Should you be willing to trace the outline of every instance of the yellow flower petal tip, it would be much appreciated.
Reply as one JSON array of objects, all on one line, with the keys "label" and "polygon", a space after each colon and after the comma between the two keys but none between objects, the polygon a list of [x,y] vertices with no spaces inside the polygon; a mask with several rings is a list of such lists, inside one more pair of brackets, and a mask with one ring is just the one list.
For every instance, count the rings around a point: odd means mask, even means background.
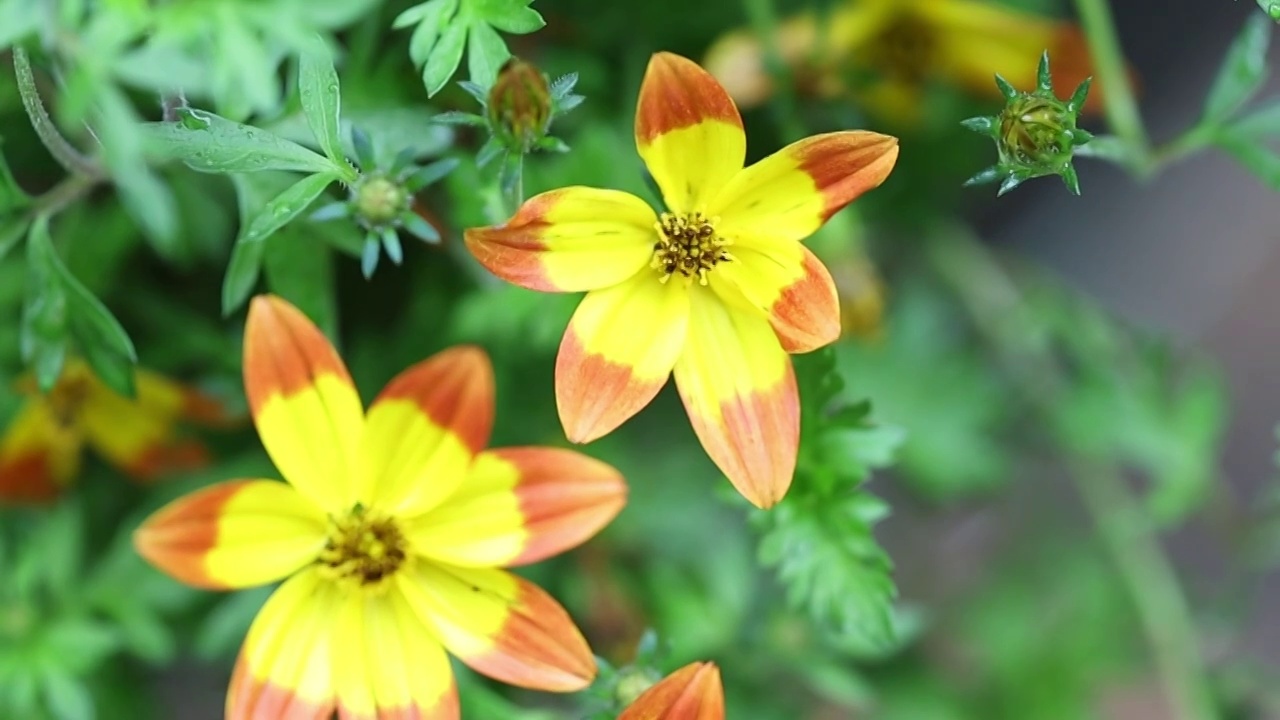
[{"label": "yellow flower petal tip", "polygon": [[722,683],[718,666],[709,662],[695,662],[675,671],[644,692],[619,715],[618,720],[725,720],[725,705]]}]

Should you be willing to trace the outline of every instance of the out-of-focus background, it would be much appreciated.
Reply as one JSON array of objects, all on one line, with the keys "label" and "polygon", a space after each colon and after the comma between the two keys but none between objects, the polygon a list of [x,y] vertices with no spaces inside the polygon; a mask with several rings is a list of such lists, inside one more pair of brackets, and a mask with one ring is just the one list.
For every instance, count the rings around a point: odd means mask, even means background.
[{"label": "out-of-focus background", "polygon": [[[1077,156],[1078,198],[1055,176],[1031,179],[1006,195],[961,183],[997,160],[993,141],[962,129],[960,120],[1002,111],[994,73],[1029,91],[1046,48],[1060,98],[1097,69],[1075,10],[1108,6],[1097,0],[770,0],[534,1],[546,27],[532,25],[516,0],[332,0],[213,0],[140,3],[0,1],[0,154],[0,260],[0,698],[0,720],[218,719],[238,645],[271,587],[224,594],[189,590],[138,559],[128,536],[146,514],[182,493],[233,477],[276,477],[246,416],[239,367],[245,298],[268,289],[293,301],[335,340],[366,400],[395,372],[450,344],[477,342],[494,358],[499,402],[494,445],[565,444],[551,393],[555,353],[578,296],[537,294],[497,283],[465,251],[461,230],[507,219],[518,171],[525,196],[570,184],[616,188],[656,201],[630,135],[636,95],[650,53],[667,49],[700,61],[742,106],[750,162],[808,134],[860,127],[899,136],[902,154],[892,176],[808,241],[840,287],[844,335],[832,349],[794,358],[805,407],[801,459],[790,497],[773,512],[756,511],[735,495],[698,446],[672,387],[621,430],[583,449],[620,467],[631,485],[628,509],[584,548],[523,570],[565,604],[602,660],[600,680],[583,695],[555,696],[510,689],[456,665],[466,720],[614,719],[639,686],[693,659],[721,664],[730,718],[752,720],[1263,720],[1280,716],[1280,470],[1276,469],[1280,352],[1280,155],[1280,112],[1252,122],[1253,172],[1213,141],[1144,177],[1122,163]],[[191,106],[316,149],[296,93],[297,57],[316,34],[335,52],[346,136],[354,124],[371,135],[378,161],[360,159],[356,188],[398,155],[417,166],[453,157],[459,167],[414,197],[411,220],[387,227],[404,244],[402,263],[377,247],[382,237],[336,184],[311,207],[343,206],[325,223],[305,212],[273,232],[251,262],[241,254],[245,230],[297,173],[191,170],[182,149],[150,144]],[[1112,0],[1109,5],[1147,133],[1158,148],[1200,125],[1207,97],[1247,86],[1277,60],[1254,57],[1274,27],[1252,0]],[[138,484],[127,465],[102,456],[74,411],[84,382],[63,371],[47,397],[35,387],[66,350],[111,393],[129,368],[102,315],[117,317],[144,366],[202,392],[225,418],[164,418],[199,460]],[[441,112],[481,113],[508,51],[535,64],[552,80],[574,72],[584,103],[549,124],[569,151],[502,154],[487,142],[503,121],[449,127],[432,120]],[[58,132],[89,158],[85,175],[46,149],[19,95],[14,47],[32,58],[26,101],[39,94]],[[1280,100],[1274,79],[1204,136],[1227,137]],[[1078,123],[1106,143],[1108,85],[1096,83]],[[35,484],[30,457],[52,465],[82,454],[84,465]],[[49,435],[22,434],[34,406],[63,419]],[[104,303],[100,310],[65,294],[73,284]],[[443,241],[420,242],[426,222]]]}]

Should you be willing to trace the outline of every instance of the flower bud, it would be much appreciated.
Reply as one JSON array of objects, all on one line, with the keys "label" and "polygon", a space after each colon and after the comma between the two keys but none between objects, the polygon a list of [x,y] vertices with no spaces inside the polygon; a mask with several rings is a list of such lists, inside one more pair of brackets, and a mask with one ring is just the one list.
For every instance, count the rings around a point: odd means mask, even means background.
[{"label": "flower bud", "polygon": [[1000,136],[999,151],[1005,160],[1025,165],[1055,167],[1071,160],[1074,145],[1075,113],[1069,111],[1064,103],[1053,98],[1024,94],[1009,102],[999,115],[999,128]]},{"label": "flower bud", "polygon": [[393,179],[381,173],[371,173],[361,178],[354,188],[354,204],[357,216],[363,224],[369,227],[388,225],[397,219],[409,207],[410,195],[406,189]]},{"label": "flower bud", "polygon": [[546,77],[537,67],[513,56],[502,67],[488,97],[487,109],[490,126],[497,133],[515,150],[526,152],[546,134],[552,113],[552,97]]}]

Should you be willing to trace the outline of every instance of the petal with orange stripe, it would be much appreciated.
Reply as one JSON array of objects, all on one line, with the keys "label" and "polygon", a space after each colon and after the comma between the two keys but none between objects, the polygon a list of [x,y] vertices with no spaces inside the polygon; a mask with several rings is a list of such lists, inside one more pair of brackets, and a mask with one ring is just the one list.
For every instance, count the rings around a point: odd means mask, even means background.
[{"label": "petal with orange stripe", "polygon": [[487,445],[494,417],[494,376],[488,357],[476,346],[461,346],[447,349],[408,369],[391,381],[370,407],[364,430],[362,452],[365,464],[359,499],[400,516],[411,517],[431,509],[455,491],[464,478],[474,456]]},{"label": "petal with orange stripe", "polygon": [[644,692],[619,715],[618,720],[725,720],[725,703],[719,669],[713,662],[694,662],[672,673]]},{"label": "petal with orange stripe", "polygon": [[691,295],[691,318],[687,346],[674,368],[674,378],[695,432],[709,456],[743,496],[760,508],[768,508],[780,501],[792,482],[799,442],[799,401],[790,360],[765,317],[727,305],[705,288],[694,286]]},{"label": "petal with orange stripe", "polygon": [[880,185],[895,165],[898,153],[898,141],[894,137],[866,131],[845,131],[812,136],[793,143],[743,170],[732,178],[708,206],[707,215],[722,218],[717,230],[724,236],[733,239],[750,236],[779,240],[802,240],[820,228],[828,218],[863,193]]},{"label": "petal with orange stripe", "polygon": [[330,720],[335,709],[334,646],[332,624],[343,599],[335,587],[320,578],[317,570],[309,569],[288,579],[268,599],[254,620],[240,652],[228,691],[225,717],[229,720]]},{"label": "petal with orange stripe", "polygon": [[650,403],[665,383],[684,344],[688,317],[688,293],[680,282],[661,283],[655,272],[643,271],[625,283],[589,293],[579,305],[562,340],[556,362],[555,385],[558,412],[569,441],[583,444],[609,433]]},{"label": "petal with orange stripe", "polygon": [[511,573],[491,568],[466,568],[422,561],[397,577],[399,588],[446,648],[471,668],[494,679],[520,687],[557,692],[569,692],[584,689],[596,675],[596,666],[589,646],[563,607],[537,586]]},{"label": "petal with orange stripe", "polygon": [[661,52],[651,56],[640,90],[635,121],[636,148],[661,191],[668,209],[678,214],[704,209],[721,187],[742,169],[745,157],[746,139],[740,115],[732,99],[715,78],[691,60],[671,53]]},{"label": "petal with orange stripe", "polygon": [[826,267],[809,249],[794,241],[764,241],[749,237],[735,243],[732,248],[734,261],[720,264],[709,277],[710,286],[729,304],[744,303],[766,313],[786,352],[797,353],[807,352],[835,342],[841,331],[839,301],[835,284]]},{"label": "petal with orange stripe", "polygon": [[460,712],[458,698],[449,661],[442,647],[398,591],[381,595],[353,593],[343,598],[337,615],[333,620],[333,674],[338,715],[344,720],[458,720]]},{"label": "petal with orange stripe", "polygon": [[566,448],[520,447],[488,451],[478,456],[461,488],[447,502],[411,524],[406,532],[417,551],[426,557],[455,565],[488,567],[529,564],[556,555],[584,542],[605,527],[624,507],[627,489],[621,474],[608,464]]},{"label": "petal with orange stripe", "polygon": [[502,226],[466,230],[464,237],[468,248],[481,264],[500,278],[526,288],[548,292],[576,292],[611,286],[632,276],[649,262],[656,237],[656,214],[646,202],[625,192],[578,186],[564,188],[540,194],[526,201],[511,220]]},{"label": "petal with orange stripe", "polygon": [[244,366],[246,393],[262,442],[284,478],[325,509],[346,509],[356,501],[354,485],[359,469],[359,447],[363,423],[362,403],[342,360],[320,330],[297,308],[274,296],[258,296],[251,304],[245,333]]},{"label": "petal with orange stripe", "polygon": [[67,427],[60,423],[45,400],[38,398],[27,401],[9,425],[0,443],[0,502],[29,503],[44,503],[55,499],[79,472],[82,459],[82,435],[73,427]]},{"label": "petal with orange stripe", "polygon": [[134,533],[134,543],[140,555],[167,574],[187,584],[210,589],[244,588],[276,581],[313,562],[324,545],[327,527],[324,512],[286,483],[269,480],[235,480],[214,485],[176,499],[148,517]]},{"label": "petal with orange stripe", "polygon": [[139,369],[135,373],[135,381],[137,401],[145,411],[163,418],[181,419],[212,427],[219,427],[231,424],[236,420],[218,399],[153,372]]},{"label": "petal with orange stripe", "polygon": [[95,382],[87,392],[79,415],[87,442],[111,463],[132,477],[142,480],[152,480],[168,472],[198,468],[206,464],[209,458],[208,452],[200,443],[178,437],[175,431],[176,416],[167,416],[150,411],[141,403],[116,394],[105,386]]}]

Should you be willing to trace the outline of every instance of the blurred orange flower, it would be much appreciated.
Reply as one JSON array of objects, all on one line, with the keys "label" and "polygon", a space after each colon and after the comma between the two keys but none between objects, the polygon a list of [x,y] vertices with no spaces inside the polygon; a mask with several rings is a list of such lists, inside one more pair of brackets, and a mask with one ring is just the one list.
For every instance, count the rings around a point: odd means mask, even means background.
[{"label": "blurred orange flower", "polygon": [[84,361],[69,360],[51,393],[40,394],[33,379],[23,379],[18,389],[30,397],[0,439],[0,502],[35,503],[52,501],[75,477],[81,466],[84,446],[89,445],[119,470],[140,481],[152,480],[166,472],[197,467],[207,461],[207,452],[199,442],[179,437],[175,427],[183,420],[210,426],[224,425],[230,420],[220,402],[151,372],[139,370],[135,374],[136,398],[121,397],[96,377]]},{"label": "blurred orange flower", "polygon": [[[802,91],[826,97],[849,94],[875,115],[903,123],[920,119],[922,94],[930,80],[953,84],[975,94],[994,96],[993,74],[1000,73],[1016,87],[1034,86],[1038,58],[1047,48],[1053,61],[1055,82],[1068,94],[1091,72],[1091,60],[1081,30],[1073,23],[1050,19],[979,0],[844,0],[827,12],[806,12],[781,22],[773,41]],[[758,36],[744,29],[728,33],[711,46],[703,63],[743,108],[763,104],[775,90],[765,62],[765,49]]]},{"label": "blurred orange flower", "polygon": [[713,662],[694,662],[676,671],[654,685],[642,694],[626,709],[619,715],[617,720],[725,720],[725,705],[719,669]]}]

